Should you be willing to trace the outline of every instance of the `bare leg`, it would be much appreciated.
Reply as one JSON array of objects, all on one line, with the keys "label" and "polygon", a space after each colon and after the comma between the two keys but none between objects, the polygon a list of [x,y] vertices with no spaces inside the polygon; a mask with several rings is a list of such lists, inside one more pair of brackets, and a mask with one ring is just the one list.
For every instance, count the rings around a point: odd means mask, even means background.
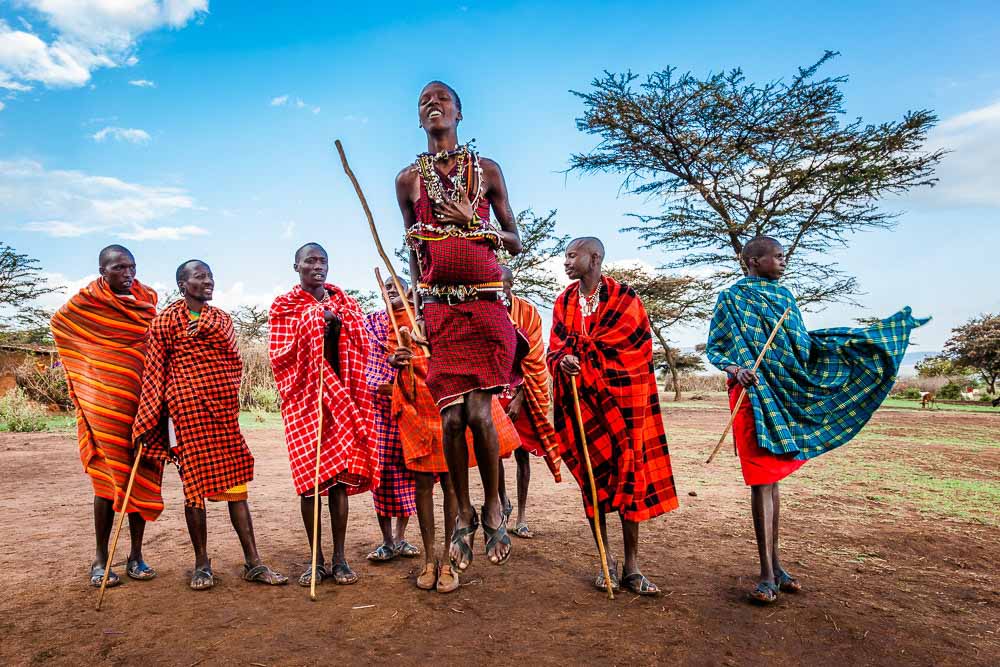
[{"label": "bare leg", "polygon": [[514,455],[517,465],[517,518],[514,526],[525,524],[525,513],[531,473],[530,460],[528,452],[521,448],[514,450]]},{"label": "bare leg", "polygon": [[[457,504],[456,528],[465,528],[473,524],[476,514],[469,495],[468,470],[468,449],[465,436],[466,422],[464,404],[447,407],[442,413],[443,442],[450,480],[453,486]],[[466,557],[458,546],[453,545],[449,546],[449,556],[461,572],[466,569],[471,561],[471,557]],[[466,537],[466,544],[471,547],[474,540],[474,533]]]},{"label": "bare leg", "polygon": [[[305,528],[310,549],[311,551],[313,545],[314,505],[314,498],[311,496],[300,496],[300,508]],[[317,566],[325,564],[321,537],[322,531],[320,528],[320,538],[317,547]],[[322,505],[320,505],[320,511],[322,511]],[[319,578],[316,582],[319,583]]]},{"label": "bare leg", "polygon": [[228,502],[229,515],[233,526],[239,538],[244,555],[245,562],[249,568],[253,568],[262,563],[256,544],[251,515],[247,500]]},{"label": "bare leg", "polygon": [[129,562],[143,562],[142,549],[146,520],[137,512],[133,512],[128,515],[130,538],[130,553],[128,558]]},{"label": "bare leg", "polygon": [[[416,488],[415,498],[416,502],[418,523],[422,540],[425,558],[425,564],[435,564],[435,523],[433,497],[433,491],[435,482],[433,473],[415,472]],[[445,526],[449,525],[446,518]]]},{"label": "bare leg", "polygon": [[392,531],[392,517],[377,515],[377,520],[383,539],[383,545],[390,549],[394,548],[394,539]]},{"label": "bare leg", "polygon": [[[607,526],[606,514],[598,510],[597,516],[600,523],[601,533],[601,537],[604,544],[604,549],[608,562],[609,572],[613,580],[617,580],[617,563],[612,554],[610,547]],[[588,519],[588,525],[595,540],[595,547],[597,544],[597,535],[595,531],[594,522],[592,519]],[[603,576],[603,572],[599,573]]]},{"label": "bare leg", "polygon": [[210,568],[210,563],[207,552],[207,517],[205,508],[196,508],[185,504],[185,517],[190,537],[195,553],[196,560],[195,565],[195,570]]},{"label": "bare leg", "polygon": [[772,533],[774,520],[772,494],[773,484],[757,485],[751,487],[751,499],[753,520],[760,561],[760,582],[773,584],[775,574],[772,561],[773,539]]},{"label": "bare leg", "polygon": [[401,516],[396,518],[394,540],[397,545],[401,543],[405,538],[405,534],[409,519],[409,516]]},{"label": "bare leg", "polygon": [[[467,422],[473,436],[473,442],[484,493],[482,525],[494,528],[503,528],[503,511],[499,495],[499,445],[498,436],[492,418],[492,395],[482,391],[472,391],[466,397],[465,405]],[[511,548],[508,539],[506,544],[498,542],[486,553],[492,563],[500,563],[508,556]]]},{"label": "bare leg", "polygon": [[504,462],[501,457],[498,461],[498,494],[503,508],[510,503],[507,493]]},{"label": "bare leg", "polygon": [[109,565],[108,560],[109,541],[114,521],[113,502],[95,495],[93,504],[96,547],[95,558],[91,568],[98,566],[102,568]]},{"label": "bare leg", "polygon": [[349,504],[346,488],[343,484],[337,484],[329,489],[329,499],[334,545],[334,551],[332,564],[335,568],[339,564],[346,564],[345,549]]},{"label": "bare leg", "polygon": [[771,559],[773,572],[777,575],[782,569],[779,556],[779,527],[780,499],[779,486],[776,481],[772,486],[772,508],[773,512],[772,527],[772,542]]},{"label": "bare leg", "polygon": [[440,481],[443,494],[444,528],[443,526],[445,553],[447,553],[452,537],[456,518],[458,514],[458,504],[457,499],[449,474],[440,474]]}]

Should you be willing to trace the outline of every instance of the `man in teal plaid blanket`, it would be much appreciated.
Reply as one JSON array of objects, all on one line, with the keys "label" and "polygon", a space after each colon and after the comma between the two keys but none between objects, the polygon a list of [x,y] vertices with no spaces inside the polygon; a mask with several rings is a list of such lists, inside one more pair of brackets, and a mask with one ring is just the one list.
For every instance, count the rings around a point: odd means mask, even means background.
[{"label": "man in teal plaid blanket", "polygon": [[[807,331],[792,293],[778,283],[786,265],[782,244],[768,236],[757,236],[744,246],[742,257],[749,275],[720,293],[712,319],[706,351],[710,362],[728,374],[731,407],[735,407],[741,389],[748,391],[733,422],[733,433],[746,485],[751,487],[752,512],[761,566],[760,581],[750,595],[753,600],[768,603],[775,601],[778,591],[796,592],[802,589],[798,581],[781,568],[778,551],[779,481],[793,472],[807,460],[848,442],[860,431],[891,390],[912,330],[930,319],[914,319],[908,307],[868,328],[841,328]],[[755,374],[751,368],[785,309],[791,309]]]}]

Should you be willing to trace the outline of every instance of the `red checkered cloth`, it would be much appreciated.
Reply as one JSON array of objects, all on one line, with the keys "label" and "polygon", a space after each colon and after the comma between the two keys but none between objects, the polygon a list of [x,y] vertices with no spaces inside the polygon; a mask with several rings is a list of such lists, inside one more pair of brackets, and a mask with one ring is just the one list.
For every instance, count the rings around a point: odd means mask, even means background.
[{"label": "red checkered cloth", "polygon": [[[441,304],[424,304],[423,309],[427,337],[432,351],[427,383],[436,403],[441,406],[473,390],[498,390],[510,382],[516,342],[516,336],[505,307],[501,302],[475,301],[452,306]],[[493,246],[489,241],[447,237],[441,240],[420,242],[415,245],[421,269],[420,281],[432,285],[470,285],[501,281],[502,274]],[[431,202],[422,177],[420,181],[420,196],[414,206],[416,221],[426,225],[435,225],[435,220]],[[489,221],[490,207],[488,200],[484,196],[479,203],[476,213],[483,226]],[[452,174],[439,174],[446,193],[453,191]]]},{"label": "red checkered cloth", "polygon": [[[320,453],[320,493],[326,493],[329,487],[337,483],[345,484],[350,495],[376,488],[379,478],[379,460],[374,438],[374,418],[372,400],[365,377],[365,368],[370,344],[360,308],[355,300],[334,285],[326,284],[327,297],[321,302],[298,286],[275,299],[269,313],[270,332],[269,355],[282,403],[281,407],[293,481],[298,495],[312,495],[315,482],[319,395],[319,364],[324,363],[323,388],[322,446]],[[323,316],[324,308],[332,311],[342,322],[337,353],[341,376],[337,375],[323,355],[325,322]]]},{"label": "red checkered cloth", "polygon": [[[151,322],[140,400],[133,430],[133,440],[145,443],[147,455],[157,460],[173,460],[177,466],[183,483],[186,505],[203,508],[205,499],[246,483],[253,479],[254,459],[240,431],[238,396],[242,371],[242,364],[230,317],[220,309],[206,305],[192,330],[186,302],[181,299],[168,307]],[[177,445],[170,450],[167,429],[167,417],[173,420]]]},{"label": "red checkered cloth", "polygon": [[[381,470],[379,486],[373,491],[373,500],[376,512],[379,516],[388,517],[410,516],[416,512],[415,493],[416,489],[414,474],[406,468],[398,421],[392,417],[392,405],[391,394],[380,393],[380,387],[391,390],[397,371],[388,363],[389,349],[387,342],[391,334],[391,325],[388,312],[383,310],[365,316],[365,327],[369,334],[371,344],[365,373],[374,405],[375,433]],[[403,316],[406,311],[399,311],[397,319]]]},{"label": "red checkered cloth", "polygon": [[515,425],[521,438],[522,447],[534,455],[543,457],[556,482],[561,481],[560,467],[561,463],[559,439],[547,417],[551,406],[550,391],[550,378],[546,365],[542,319],[536,308],[524,299],[513,296],[510,314],[512,322],[524,335],[527,341],[527,353],[520,362],[518,373],[523,379],[525,395],[522,411]]},{"label": "red checkered cloth", "polygon": [[631,288],[602,276],[598,313],[584,326],[579,305],[579,282],[570,285],[555,302],[548,358],[549,368],[554,378],[554,405],[555,427],[561,438],[563,459],[580,485],[588,517],[594,515],[587,476],[580,452],[570,383],[574,379],[558,369],[559,362],[568,353],[580,358],[581,374],[577,376],[582,416],[601,509],[605,512],[619,511],[627,521],[643,521],[653,518],[678,506],[652,362],[652,339],[647,314],[639,298]]}]

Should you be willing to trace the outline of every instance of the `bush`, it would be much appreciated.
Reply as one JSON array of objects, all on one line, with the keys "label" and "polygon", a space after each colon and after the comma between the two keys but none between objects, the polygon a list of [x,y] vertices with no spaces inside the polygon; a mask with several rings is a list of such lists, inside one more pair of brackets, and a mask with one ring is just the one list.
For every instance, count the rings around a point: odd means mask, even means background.
[{"label": "bush", "polygon": [[72,406],[65,373],[61,366],[52,368],[39,369],[30,359],[15,370],[15,378],[17,385],[24,390],[25,395],[32,400],[44,404],[57,406],[66,410]]},{"label": "bush", "polygon": [[937,398],[947,400],[959,400],[961,396],[960,395],[962,391],[962,386],[952,382],[948,382],[937,391]]},{"label": "bush", "polygon": [[920,398],[921,391],[916,387],[911,386],[909,387],[905,387],[895,393],[896,398],[908,399],[912,399],[916,400]]},{"label": "bush", "polygon": [[258,410],[269,413],[275,413],[280,411],[280,401],[276,387],[258,386],[250,388],[250,399],[252,403],[252,409]]},{"label": "bush", "polygon": [[21,388],[16,387],[0,399],[0,424],[12,432],[37,432],[46,430],[46,410],[40,405],[29,398]]},{"label": "bush", "polygon": [[240,350],[243,363],[243,372],[239,395],[240,409],[247,410],[259,409],[268,412],[277,412],[280,408],[280,400],[267,352],[267,343],[262,341],[249,341],[245,340],[240,342]]}]

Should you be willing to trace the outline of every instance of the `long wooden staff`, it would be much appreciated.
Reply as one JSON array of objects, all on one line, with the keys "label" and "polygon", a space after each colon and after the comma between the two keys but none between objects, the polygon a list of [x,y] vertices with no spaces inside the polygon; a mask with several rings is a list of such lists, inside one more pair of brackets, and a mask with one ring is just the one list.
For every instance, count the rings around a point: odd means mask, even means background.
[{"label": "long wooden staff", "polygon": [[601,560],[602,568],[609,600],[613,600],[614,596],[605,549],[600,527],[598,504],[598,496],[590,459],[579,400],[576,378],[571,376],[572,395],[576,420],[581,440],[581,445],[591,493],[594,512],[593,522],[594,530]]},{"label": "long wooden staff", "polygon": [[143,446],[140,441],[127,485],[123,503],[105,566],[105,572],[100,589],[99,596],[96,606],[97,611],[101,610],[102,603],[111,570],[111,566],[119,537],[124,521],[134,481],[143,451]]},{"label": "long wooden staff", "polygon": [[[403,340],[396,319],[394,310],[379,269],[376,267],[374,271],[389,317],[398,346],[403,346]],[[415,385],[415,376],[412,362],[408,366],[411,385]],[[404,292],[401,297],[404,301],[408,299]]]},{"label": "long wooden staff", "polygon": [[[402,295],[406,294],[387,254],[382,244],[370,209],[359,183],[348,163],[342,144],[339,139],[334,141],[345,172],[349,178],[361,203],[370,227],[371,233],[379,254],[391,276],[396,289]],[[421,338],[422,332],[417,328],[415,315],[405,297],[403,301],[415,340],[419,344],[426,344]],[[429,349],[426,356],[430,356]]]},{"label": "long wooden staff", "polygon": [[[733,424],[740,407],[747,393],[747,388],[743,387],[741,392],[732,411],[731,417],[719,441],[706,461],[706,464],[711,463],[714,458],[720,449],[729,431]],[[752,371],[756,373],[767,351],[770,347],[775,337],[781,326],[790,313],[791,309],[789,306],[784,312],[776,324],[765,344],[755,361]]]},{"label": "long wooden staff", "polygon": [[319,521],[321,509],[319,489],[320,473],[323,412],[324,367],[326,363],[323,351],[323,346],[321,346],[319,377],[318,422],[316,452],[316,463],[314,483],[314,503],[313,536],[310,587],[310,601],[317,601],[316,590],[318,546],[320,540]]}]

